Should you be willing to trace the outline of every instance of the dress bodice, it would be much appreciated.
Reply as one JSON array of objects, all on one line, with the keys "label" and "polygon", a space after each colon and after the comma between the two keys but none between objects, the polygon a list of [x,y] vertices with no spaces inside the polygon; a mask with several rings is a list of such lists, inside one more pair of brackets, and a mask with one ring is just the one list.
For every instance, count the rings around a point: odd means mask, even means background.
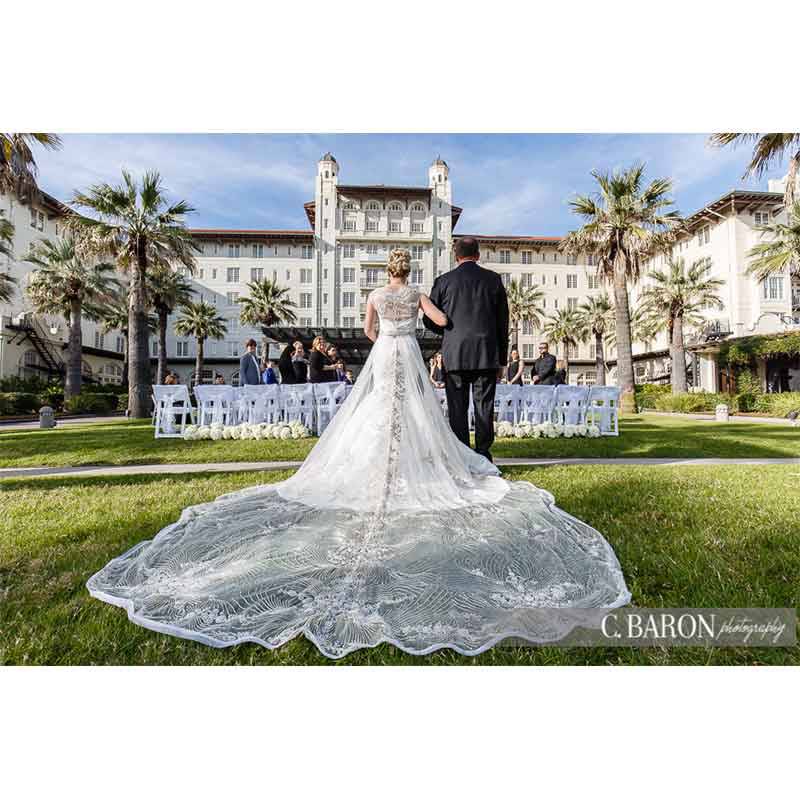
[{"label": "dress bodice", "polygon": [[380,334],[393,336],[410,335],[415,334],[419,305],[419,290],[406,285],[396,287],[387,285],[374,290],[369,298],[378,313],[380,324]]}]

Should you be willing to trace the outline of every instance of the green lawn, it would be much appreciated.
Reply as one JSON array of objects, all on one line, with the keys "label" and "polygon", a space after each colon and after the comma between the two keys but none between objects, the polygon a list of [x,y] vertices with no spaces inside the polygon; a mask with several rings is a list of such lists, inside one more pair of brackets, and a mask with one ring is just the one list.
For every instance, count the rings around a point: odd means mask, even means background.
[{"label": "green lawn", "polygon": [[[252,644],[221,650],[151,632],[129,623],[124,612],[89,597],[83,582],[109,560],[177,518],[181,508],[254,483],[281,479],[287,474],[241,473],[188,476],[160,475],[107,478],[34,478],[0,480],[0,664],[329,664],[311,644],[300,638],[273,652]],[[800,467],[605,467],[567,466],[543,469],[505,470],[508,477],[531,480],[554,493],[560,506],[598,528],[612,542],[623,568],[635,605],[661,607],[798,607],[800,603]],[[389,645],[352,654],[336,664],[799,664],[798,649],[655,649],[498,647],[472,659],[445,650],[425,657],[410,657]],[[645,436],[631,423],[630,438]]]},{"label": "green lawn", "polygon": [[[90,425],[71,425],[49,431],[27,430],[0,432],[0,467],[108,465],[176,463],[202,463],[271,460],[302,460],[316,440],[218,441],[185,442],[179,439],[154,439],[150,423],[114,420]],[[596,439],[535,439],[498,441],[492,451],[496,457],[666,457],[684,458],[705,457],[773,457],[800,456],[800,428],[759,423],[718,423],[642,414],[622,421],[621,436]]]}]

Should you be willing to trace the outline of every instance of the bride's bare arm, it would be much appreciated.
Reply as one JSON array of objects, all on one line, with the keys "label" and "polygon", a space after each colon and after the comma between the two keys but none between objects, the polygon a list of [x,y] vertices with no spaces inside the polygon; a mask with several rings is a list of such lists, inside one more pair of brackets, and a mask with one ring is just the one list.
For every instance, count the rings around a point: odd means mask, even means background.
[{"label": "bride's bare arm", "polygon": [[363,329],[366,336],[373,342],[375,342],[377,338],[376,327],[377,312],[370,298],[368,299],[365,320]]},{"label": "bride's bare arm", "polygon": [[421,293],[420,296],[420,307],[425,315],[438,326],[443,327],[447,325],[448,319],[446,315],[435,305],[432,302],[428,296]]}]

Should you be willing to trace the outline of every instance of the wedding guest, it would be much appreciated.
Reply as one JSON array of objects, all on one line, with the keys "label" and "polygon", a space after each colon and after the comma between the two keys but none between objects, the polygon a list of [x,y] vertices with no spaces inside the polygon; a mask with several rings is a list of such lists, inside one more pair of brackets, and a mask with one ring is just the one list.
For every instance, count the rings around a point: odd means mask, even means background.
[{"label": "wedding guest", "polygon": [[281,353],[278,362],[278,369],[280,376],[280,380],[282,384],[292,384],[297,383],[292,358],[294,351],[294,346],[291,344],[287,344]]},{"label": "wedding guest", "polygon": [[506,371],[506,383],[514,385],[522,385],[523,382],[522,378],[524,369],[524,364],[520,359],[518,350],[516,348],[511,350],[511,358]]},{"label": "wedding guest", "polygon": [[323,336],[319,335],[313,340],[312,347],[312,351],[309,360],[309,382],[314,383],[328,382],[335,378],[330,377],[335,373],[336,368],[327,354],[328,346]]},{"label": "wedding guest", "polygon": [[442,352],[437,352],[431,360],[430,378],[435,388],[444,388],[444,374],[442,356]]},{"label": "wedding guest", "polygon": [[257,344],[255,340],[251,338],[245,343],[246,351],[240,358],[239,380],[241,385],[261,385],[261,372],[259,363],[256,354]]},{"label": "wedding guest", "polygon": [[277,374],[273,362],[269,360],[265,362],[265,367],[262,373],[262,380],[263,384],[270,385],[278,383]]},{"label": "wedding guest", "polygon": [[225,380],[223,375],[219,374],[217,374],[214,380],[214,384],[217,385],[225,385]]},{"label": "wedding guest", "polygon": [[177,382],[173,373],[172,372],[168,372],[165,377],[164,381],[164,385],[177,385]]},{"label": "wedding guest", "polygon": [[335,371],[329,379],[329,381],[336,382],[340,382],[344,381],[345,375],[345,366],[338,354],[338,349],[332,344],[328,349],[328,356],[335,368]]},{"label": "wedding guest", "polygon": [[292,365],[295,376],[295,383],[304,383],[308,382],[308,369],[309,363],[304,349],[304,345],[299,341],[294,341],[293,346]]},{"label": "wedding guest", "polygon": [[553,385],[563,385],[567,383],[567,362],[561,358],[556,361],[556,367],[553,379]]},{"label": "wedding guest", "polygon": [[345,380],[344,382],[348,385],[354,385],[354,376],[352,370],[347,369],[345,373]]},{"label": "wedding guest", "polygon": [[539,357],[533,363],[531,373],[532,383],[546,385],[554,385],[553,381],[556,368],[556,357],[549,353],[549,346],[547,342],[543,342],[539,344]]}]

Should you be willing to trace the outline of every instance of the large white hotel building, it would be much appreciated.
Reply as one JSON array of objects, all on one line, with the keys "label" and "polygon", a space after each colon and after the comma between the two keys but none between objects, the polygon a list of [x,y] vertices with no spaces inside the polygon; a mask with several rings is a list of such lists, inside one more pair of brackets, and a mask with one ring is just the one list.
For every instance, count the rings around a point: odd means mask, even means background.
[{"label": "large white hotel building", "polygon": [[[200,250],[194,275],[188,275],[199,298],[215,304],[229,329],[224,340],[206,342],[204,382],[219,374],[235,384],[238,380],[238,360],[247,337],[261,339],[262,331],[241,326],[237,301],[248,293],[247,283],[268,277],[288,288],[297,308],[297,322],[290,330],[272,331],[281,343],[301,337],[308,345],[313,334],[322,331],[340,346],[344,357],[356,369],[367,353],[361,330],[367,293],[385,282],[388,253],[394,247],[408,247],[412,256],[411,281],[427,292],[436,276],[454,267],[453,245],[459,236],[474,235],[481,244],[481,264],[500,273],[506,282],[516,279],[524,286],[538,286],[544,291],[544,314],[577,307],[589,297],[608,290],[598,281],[590,259],[568,257],[559,251],[560,237],[485,234],[457,231],[461,208],[453,204],[453,188],[448,164],[438,158],[429,166],[425,186],[352,185],[341,180],[339,163],[328,152],[318,161],[313,200],[304,205],[309,227],[296,230],[234,229],[193,229]],[[747,273],[748,250],[761,239],[756,226],[785,217],[781,185],[770,185],[770,191],[732,190],[689,216],[689,232],[675,250],[688,261],[709,257],[715,275],[725,282],[721,293],[725,310],[708,312],[709,329],[693,334],[695,340],[778,332],[797,325],[800,308],[800,284],[787,273],[760,283]],[[67,327],[62,319],[33,315],[23,289],[31,266],[22,259],[37,238],[59,236],[59,220],[66,209],[55,199],[46,195],[33,207],[0,195],[0,206],[16,227],[15,260],[1,266],[20,280],[13,302],[0,306],[0,376],[46,374],[58,368]],[[87,378],[106,382],[120,380],[123,340],[119,333],[104,333],[96,324],[84,321],[84,373]],[[670,367],[666,340],[663,335],[655,341],[634,343],[637,381],[664,379]],[[551,349],[569,357],[571,383],[587,384],[596,381],[594,344],[591,340],[563,353],[560,343],[551,343]],[[174,336],[171,319],[167,346],[169,366],[188,382],[194,367],[195,341]],[[703,348],[692,359],[699,386],[716,391],[721,384],[712,349]],[[531,362],[544,335],[532,325],[524,322],[518,344],[523,359]],[[607,348],[609,379],[614,382],[615,349]],[[422,346],[428,353],[435,344],[419,327]],[[641,291],[641,284],[632,291],[632,306]],[[151,354],[157,357],[157,342],[154,337]]]}]

